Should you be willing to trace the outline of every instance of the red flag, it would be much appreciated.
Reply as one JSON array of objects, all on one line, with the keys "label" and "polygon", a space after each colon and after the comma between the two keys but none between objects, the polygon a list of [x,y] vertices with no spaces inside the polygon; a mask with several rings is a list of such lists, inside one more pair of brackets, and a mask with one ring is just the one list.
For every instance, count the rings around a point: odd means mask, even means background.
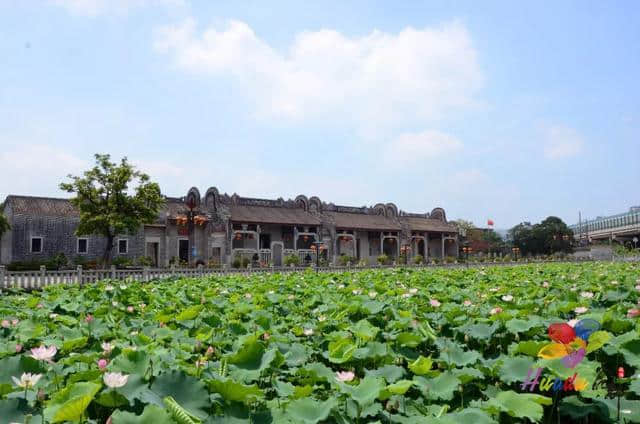
[{"label": "red flag", "polygon": [[487,224],[488,226],[492,226],[494,225],[494,221],[490,219],[487,220]]}]

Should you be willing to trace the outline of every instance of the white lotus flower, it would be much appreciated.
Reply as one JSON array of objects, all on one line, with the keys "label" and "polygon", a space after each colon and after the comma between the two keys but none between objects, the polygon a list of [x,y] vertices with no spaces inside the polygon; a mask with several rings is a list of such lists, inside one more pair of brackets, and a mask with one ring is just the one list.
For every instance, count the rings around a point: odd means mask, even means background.
[{"label": "white lotus flower", "polygon": [[594,297],[594,292],[584,291],[580,293],[580,295],[581,297],[590,299]]},{"label": "white lotus flower", "polygon": [[574,326],[581,320],[575,319],[569,320],[567,324],[572,327],[576,327]]},{"label": "white lotus flower", "polygon": [[375,291],[370,291],[368,294],[371,299],[374,299],[377,295],[378,293]]},{"label": "white lotus flower", "polygon": [[431,299],[430,301],[430,305],[433,307],[437,307],[441,306],[441,303],[436,299]]},{"label": "white lotus flower", "polygon": [[511,295],[503,295],[502,298],[503,301],[508,302],[514,301],[513,300],[513,296]]},{"label": "white lotus flower", "polygon": [[246,293],[245,296],[246,299],[250,299],[252,298],[252,294],[250,293]]},{"label": "white lotus flower", "polygon": [[409,291],[410,294],[416,294],[418,293],[418,289],[416,288],[411,288]]},{"label": "white lotus flower", "polygon": [[336,372],[336,379],[339,381],[344,382],[348,382],[352,381],[355,377],[354,373],[350,371],[339,371],[341,372]]},{"label": "white lotus flower", "polygon": [[615,286],[618,285],[618,281],[614,280],[615,281],[611,281],[610,284]]},{"label": "white lotus flower", "polygon": [[103,348],[104,353],[109,354],[113,350],[114,346],[109,342],[104,342],[101,344],[102,350]]},{"label": "white lotus flower", "polygon": [[111,285],[106,285],[105,288],[106,291],[113,291],[114,289],[115,288]]},{"label": "white lotus flower", "polygon": [[469,300],[465,300],[463,303],[464,306],[472,306],[472,302]]},{"label": "white lotus flower", "polygon": [[361,294],[361,290],[359,289],[355,289],[351,292],[355,295],[357,295]]},{"label": "white lotus flower", "polygon": [[47,347],[43,346],[39,346],[41,347],[31,349],[32,354],[30,356],[37,360],[41,360],[49,362],[52,362],[53,357],[57,354],[57,348],[54,346]]},{"label": "white lotus flower", "polygon": [[310,328],[308,328],[303,330],[303,334],[307,336],[310,336],[314,334],[314,330]]},{"label": "white lotus flower", "polygon": [[321,316],[317,316],[319,317],[317,318],[319,322],[323,322],[326,321],[326,316],[322,315],[319,315]]},{"label": "white lotus flower", "polygon": [[574,308],[574,312],[577,314],[582,314],[587,312],[589,308],[582,306]]},{"label": "white lotus flower", "polygon": [[27,389],[34,387],[38,382],[42,376],[42,374],[23,373],[19,379],[12,376],[12,379],[16,385],[22,388]]},{"label": "white lotus flower", "polygon": [[123,387],[127,383],[129,375],[124,375],[121,373],[106,373],[103,377],[104,382],[108,387],[112,388],[116,388]]},{"label": "white lotus flower", "polygon": [[542,285],[544,288],[548,288],[550,285],[548,281],[544,281],[542,284]]},{"label": "white lotus flower", "polygon": [[410,298],[412,295],[409,293],[403,293],[401,297],[404,298]]}]

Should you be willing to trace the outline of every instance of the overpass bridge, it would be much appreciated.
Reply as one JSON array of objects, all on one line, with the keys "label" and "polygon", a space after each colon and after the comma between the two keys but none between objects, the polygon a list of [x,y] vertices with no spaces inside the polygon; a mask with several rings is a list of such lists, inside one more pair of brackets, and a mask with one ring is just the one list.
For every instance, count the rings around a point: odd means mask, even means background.
[{"label": "overpass bridge", "polygon": [[628,212],[605,217],[598,217],[594,219],[588,220],[569,226],[573,231],[575,239],[582,244],[586,244],[590,242],[606,240],[613,241],[632,247],[640,247],[640,206],[632,207]]}]

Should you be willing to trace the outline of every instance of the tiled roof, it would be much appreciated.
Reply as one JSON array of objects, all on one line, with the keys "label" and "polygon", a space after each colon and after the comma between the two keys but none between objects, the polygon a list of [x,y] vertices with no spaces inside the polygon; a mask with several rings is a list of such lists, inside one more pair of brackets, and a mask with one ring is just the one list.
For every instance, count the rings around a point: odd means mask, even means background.
[{"label": "tiled roof", "polygon": [[38,216],[61,217],[79,217],[78,211],[73,206],[68,199],[22,196],[11,195],[7,197],[6,203],[11,207],[13,214],[18,215],[31,215]]},{"label": "tiled roof", "polygon": [[359,229],[383,230],[390,231],[397,231],[401,230],[400,225],[382,215],[374,215],[353,213],[337,212],[325,212],[325,214],[333,218],[336,227],[339,228],[350,229],[348,228]]},{"label": "tiled roof", "polygon": [[457,232],[456,226],[440,221],[441,220],[426,218],[401,216],[399,219],[404,222],[408,224],[409,228],[414,231],[427,231],[450,232]]},{"label": "tiled roof", "polygon": [[237,222],[254,223],[277,224],[306,225],[320,225],[320,220],[302,209],[295,208],[260,206],[230,205],[231,220]]}]

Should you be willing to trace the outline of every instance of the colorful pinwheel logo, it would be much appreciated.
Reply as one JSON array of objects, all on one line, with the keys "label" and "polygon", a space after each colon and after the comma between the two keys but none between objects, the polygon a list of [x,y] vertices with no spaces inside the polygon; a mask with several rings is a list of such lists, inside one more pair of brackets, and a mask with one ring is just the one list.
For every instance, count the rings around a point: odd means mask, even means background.
[{"label": "colorful pinwheel logo", "polygon": [[570,369],[574,368],[584,359],[588,342],[590,335],[600,328],[600,324],[596,321],[592,319],[584,319],[579,321],[573,326],[568,323],[557,323],[549,325],[548,334],[553,342],[541,348],[537,355],[544,359],[557,359],[562,358],[563,365]]}]

